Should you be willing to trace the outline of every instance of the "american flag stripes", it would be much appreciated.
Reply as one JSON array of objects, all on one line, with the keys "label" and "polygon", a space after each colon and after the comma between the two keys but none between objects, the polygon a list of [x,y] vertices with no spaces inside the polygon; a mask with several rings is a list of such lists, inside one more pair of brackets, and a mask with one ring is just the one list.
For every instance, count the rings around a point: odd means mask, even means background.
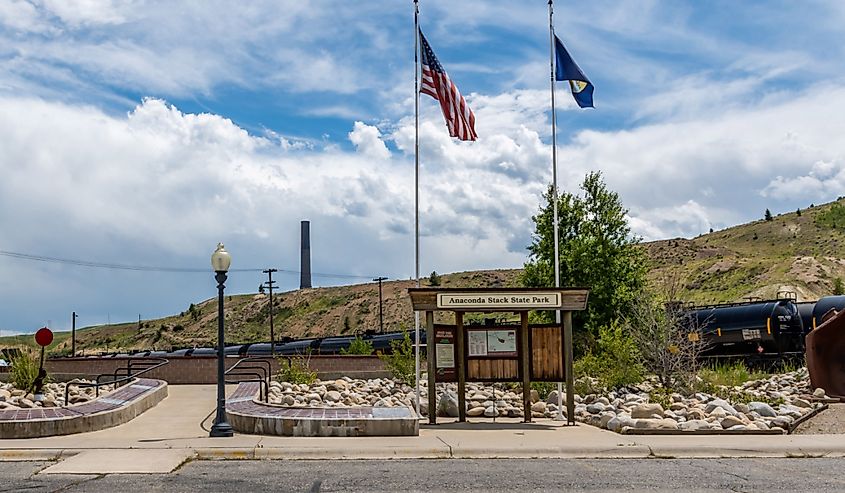
[{"label": "american flag stripes", "polygon": [[448,75],[438,60],[423,34],[420,31],[421,54],[421,82],[420,93],[429,95],[438,100],[449,130],[450,136],[465,140],[473,141],[478,138],[474,128],[475,116],[456,86],[450,79]]}]

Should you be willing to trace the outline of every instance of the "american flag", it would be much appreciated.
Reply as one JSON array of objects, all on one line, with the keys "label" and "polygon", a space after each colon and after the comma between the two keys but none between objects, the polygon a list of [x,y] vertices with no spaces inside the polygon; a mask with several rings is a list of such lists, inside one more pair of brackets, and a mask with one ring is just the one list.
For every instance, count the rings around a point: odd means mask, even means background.
[{"label": "american flag", "polygon": [[475,116],[456,86],[450,79],[448,75],[438,60],[423,34],[420,31],[421,53],[421,70],[422,76],[420,92],[431,96],[439,101],[445,119],[451,136],[464,140],[474,141],[478,138],[474,128]]}]

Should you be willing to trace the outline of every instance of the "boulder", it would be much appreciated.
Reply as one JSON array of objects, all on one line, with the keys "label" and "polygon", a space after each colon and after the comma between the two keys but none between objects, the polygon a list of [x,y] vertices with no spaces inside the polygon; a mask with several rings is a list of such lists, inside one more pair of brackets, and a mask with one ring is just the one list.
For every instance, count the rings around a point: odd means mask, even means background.
[{"label": "boulder", "polygon": [[490,407],[485,408],[483,412],[484,416],[487,417],[495,417],[498,415],[498,411],[492,406],[488,406]]},{"label": "boulder", "polygon": [[24,397],[18,400],[18,405],[21,409],[25,409],[34,408],[36,407],[34,402],[31,400]]},{"label": "boulder", "polygon": [[530,393],[530,399],[532,404],[537,402],[540,401],[540,397],[538,391],[531,388]]},{"label": "boulder", "polygon": [[546,403],[541,401],[539,402],[535,402],[531,407],[532,413],[536,412],[541,414],[545,413],[546,409]]},{"label": "boulder", "polygon": [[822,398],[826,396],[826,392],[825,389],[821,388],[816,388],[813,392],[813,397],[818,398]]},{"label": "boulder", "polygon": [[595,403],[588,404],[586,407],[587,412],[591,414],[599,414],[605,411],[605,405],[599,402],[593,402]]},{"label": "boulder", "polygon": [[678,423],[672,419],[664,418],[660,419],[638,419],[635,424],[635,428],[640,429],[670,430],[678,430]]},{"label": "boulder", "polygon": [[798,398],[796,398],[792,400],[792,402],[795,406],[802,408],[812,408],[812,404],[808,401],[804,399]]},{"label": "boulder", "polygon": [[636,419],[641,418],[648,419],[655,415],[663,417],[664,413],[663,409],[661,405],[657,403],[643,403],[637,405],[633,407],[631,414],[632,418]]},{"label": "boulder", "polygon": [[437,416],[459,417],[459,411],[457,395],[453,392],[448,390],[442,394],[437,405]]},{"label": "boulder", "polygon": [[325,397],[327,401],[333,402],[337,402],[341,400],[341,393],[335,390],[330,390],[326,392]]},{"label": "boulder", "polygon": [[711,414],[715,409],[720,408],[724,410],[726,414],[735,415],[737,414],[737,410],[731,405],[728,402],[721,399],[715,399],[708,403],[705,409],[705,413]]},{"label": "boulder", "polygon": [[[552,390],[549,394],[546,400],[547,405],[548,404],[553,404],[557,405],[558,403],[558,394],[557,390]],[[565,403],[565,397],[563,402]]]},{"label": "boulder", "polygon": [[738,417],[729,415],[720,421],[720,424],[723,429],[729,429],[732,427],[739,425],[742,425],[746,424]]},{"label": "boulder", "polygon": [[714,425],[702,419],[696,419],[694,420],[690,420],[679,424],[679,429],[686,431],[709,430],[714,429]]},{"label": "boulder", "polygon": [[467,416],[474,417],[480,416],[485,414],[485,408],[480,406],[476,407],[474,407],[470,408],[467,412]]},{"label": "boulder", "polygon": [[762,417],[776,417],[777,415],[776,411],[769,405],[767,403],[754,401],[749,403],[748,405],[750,412],[755,412]]},{"label": "boulder", "polygon": [[726,410],[721,407],[715,407],[709,412],[709,416],[719,419],[723,418],[729,415]]}]

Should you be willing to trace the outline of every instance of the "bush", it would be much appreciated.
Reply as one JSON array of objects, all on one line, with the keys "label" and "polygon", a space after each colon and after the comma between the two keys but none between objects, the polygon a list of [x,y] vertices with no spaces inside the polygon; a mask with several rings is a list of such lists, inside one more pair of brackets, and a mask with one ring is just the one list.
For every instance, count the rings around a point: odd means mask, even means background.
[{"label": "bush", "polygon": [[[34,384],[38,375],[39,367],[39,357],[33,352],[25,350],[11,359],[10,378],[11,381],[17,389],[30,391],[34,389]],[[50,380],[47,378],[44,382],[46,383]]]},{"label": "bush", "polygon": [[374,349],[371,341],[367,341],[357,336],[350,344],[348,349],[344,348],[340,350],[340,354],[345,355],[373,355]]},{"label": "bush", "polygon": [[[598,379],[601,386],[610,389],[637,384],[642,381],[644,370],[638,349],[633,339],[627,335],[619,323],[614,322],[608,327],[600,327],[597,344],[598,352],[587,354],[574,363],[574,377],[594,377]],[[583,390],[598,391],[583,386],[590,387],[589,383],[583,383],[579,386]]]},{"label": "bush", "polygon": [[288,382],[294,384],[303,384],[310,385],[316,381],[317,377],[317,372],[310,369],[310,354],[305,356],[299,355],[288,358],[282,357],[278,358],[280,369],[276,377],[278,381]]},{"label": "bush", "polygon": [[385,363],[393,378],[410,385],[414,383],[415,379],[415,358],[413,345],[409,333],[405,332],[403,340],[399,341],[391,341],[392,354],[379,354],[379,358]]},{"label": "bush", "polygon": [[[697,320],[690,316],[679,303],[660,303],[655,297],[643,297],[636,302],[630,316],[624,321],[642,357],[642,362],[646,370],[657,377],[661,387],[680,392],[692,390],[700,366],[699,357],[708,345],[704,340]],[[668,295],[664,295],[664,299],[672,300],[677,299],[676,280],[669,282],[673,285],[665,288]]]}]

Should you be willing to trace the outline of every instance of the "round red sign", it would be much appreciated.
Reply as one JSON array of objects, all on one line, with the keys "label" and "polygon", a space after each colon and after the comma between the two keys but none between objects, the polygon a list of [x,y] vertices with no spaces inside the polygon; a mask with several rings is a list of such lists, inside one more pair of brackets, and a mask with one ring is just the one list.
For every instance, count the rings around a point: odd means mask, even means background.
[{"label": "round red sign", "polygon": [[36,343],[41,346],[45,347],[52,343],[53,339],[53,334],[51,330],[46,327],[43,327],[36,332],[35,337]]}]

